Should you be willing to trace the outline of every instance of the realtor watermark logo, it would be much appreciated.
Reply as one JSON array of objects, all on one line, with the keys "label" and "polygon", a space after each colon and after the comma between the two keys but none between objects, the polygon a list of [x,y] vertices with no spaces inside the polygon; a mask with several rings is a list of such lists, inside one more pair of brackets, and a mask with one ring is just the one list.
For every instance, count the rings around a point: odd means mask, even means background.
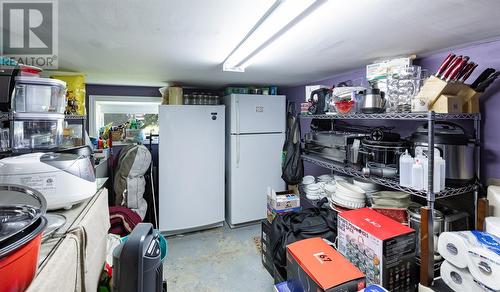
[{"label": "realtor watermark logo", "polygon": [[12,59],[22,64],[40,67],[44,69],[58,69],[58,9],[57,0],[25,1],[0,0],[1,31],[1,55]]}]

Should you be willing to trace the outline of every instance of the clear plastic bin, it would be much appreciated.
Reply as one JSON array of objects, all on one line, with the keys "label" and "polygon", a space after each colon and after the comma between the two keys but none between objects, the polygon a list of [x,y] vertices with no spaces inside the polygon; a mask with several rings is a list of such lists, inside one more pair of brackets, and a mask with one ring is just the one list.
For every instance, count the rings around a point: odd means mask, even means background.
[{"label": "clear plastic bin", "polygon": [[13,112],[43,112],[64,113],[66,104],[66,82],[55,79],[21,76],[17,76],[11,106]]},{"label": "clear plastic bin", "polygon": [[36,149],[51,149],[60,147],[62,145],[63,137],[63,129],[64,115],[52,115],[49,119],[45,118],[44,120],[24,117],[20,118],[18,117],[11,121],[11,127],[13,128],[12,147],[12,151],[20,151]]}]

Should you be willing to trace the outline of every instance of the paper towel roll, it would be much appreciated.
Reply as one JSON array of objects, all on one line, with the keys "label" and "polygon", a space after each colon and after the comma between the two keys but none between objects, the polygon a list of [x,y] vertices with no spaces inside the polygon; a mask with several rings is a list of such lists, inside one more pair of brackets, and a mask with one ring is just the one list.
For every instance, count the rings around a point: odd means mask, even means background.
[{"label": "paper towel roll", "polygon": [[440,273],[443,280],[452,290],[457,291],[474,291],[478,292],[482,290],[482,288],[474,282],[474,280],[472,276],[469,272],[467,268],[459,268],[453,265],[447,261],[445,261],[441,264]]},{"label": "paper towel roll", "polygon": [[470,272],[475,279],[480,283],[494,290],[500,290],[500,254],[492,250],[482,247],[472,247],[469,251],[469,263],[468,267]]},{"label": "paper towel roll", "polygon": [[464,232],[444,232],[440,234],[438,242],[438,252],[443,258],[451,263],[455,266],[459,268],[466,268],[468,264],[468,251],[470,246],[468,234]]},{"label": "paper towel roll", "polygon": [[498,237],[500,237],[500,217],[486,217],[485,220],[485,231]]}]

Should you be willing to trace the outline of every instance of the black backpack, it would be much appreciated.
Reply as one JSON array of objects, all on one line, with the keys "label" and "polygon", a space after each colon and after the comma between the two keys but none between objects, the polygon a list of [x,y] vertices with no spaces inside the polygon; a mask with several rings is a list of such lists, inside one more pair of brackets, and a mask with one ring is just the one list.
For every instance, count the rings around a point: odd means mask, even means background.
[{"label": "black backpack", "polygon": [[271,253],[275,267],[275,271],[280,273],[283,279],[286,279],[286,247],[287,245],[300,240],[315,237],[320,237],[328,240],[334,242],[337,235],[337,212],[322,205],[328,200],[324,198],[319,201],[315,207],[296,212],[288,213],[281,216],[276,216],[272,223],[272,228],[270,240],[271,246]]},{"label": "black backpack", "polygon": [[301,182],[301,180],[304,175],[304,169],[303,162],[301,158],[301,145],[300,120],[298,116],[290,120],[292,120],[291,124],[287,130],[287,135],[285,143],[283,149],[285,155],[282,167],[282,179],[289,185],[295,185]]}]

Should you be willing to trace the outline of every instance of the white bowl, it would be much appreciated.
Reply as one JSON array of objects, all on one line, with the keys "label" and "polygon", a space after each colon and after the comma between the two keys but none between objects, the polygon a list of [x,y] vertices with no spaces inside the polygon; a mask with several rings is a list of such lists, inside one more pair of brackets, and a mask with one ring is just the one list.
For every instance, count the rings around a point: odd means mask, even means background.
[{"label": "white bowl", "polygon": [[309,176],[304,176],[302,180],[302,184],[305,185],[313,184],[315,181],[315,180],[314,176],[308,175]]},{"label": "white bowl", "polygon": [[316,183],[312,183],[314,184],[308,184],[305,188],[306,192],[309,191],[318,191],[322,189],[322,186]]},{"label": "white bowl", "polygon": [[333,193],[335,192],[337,188],[335,184],[334,184],[328,183],[330,184],[325,184],[324,189],[324,190],[328,192]]}]

